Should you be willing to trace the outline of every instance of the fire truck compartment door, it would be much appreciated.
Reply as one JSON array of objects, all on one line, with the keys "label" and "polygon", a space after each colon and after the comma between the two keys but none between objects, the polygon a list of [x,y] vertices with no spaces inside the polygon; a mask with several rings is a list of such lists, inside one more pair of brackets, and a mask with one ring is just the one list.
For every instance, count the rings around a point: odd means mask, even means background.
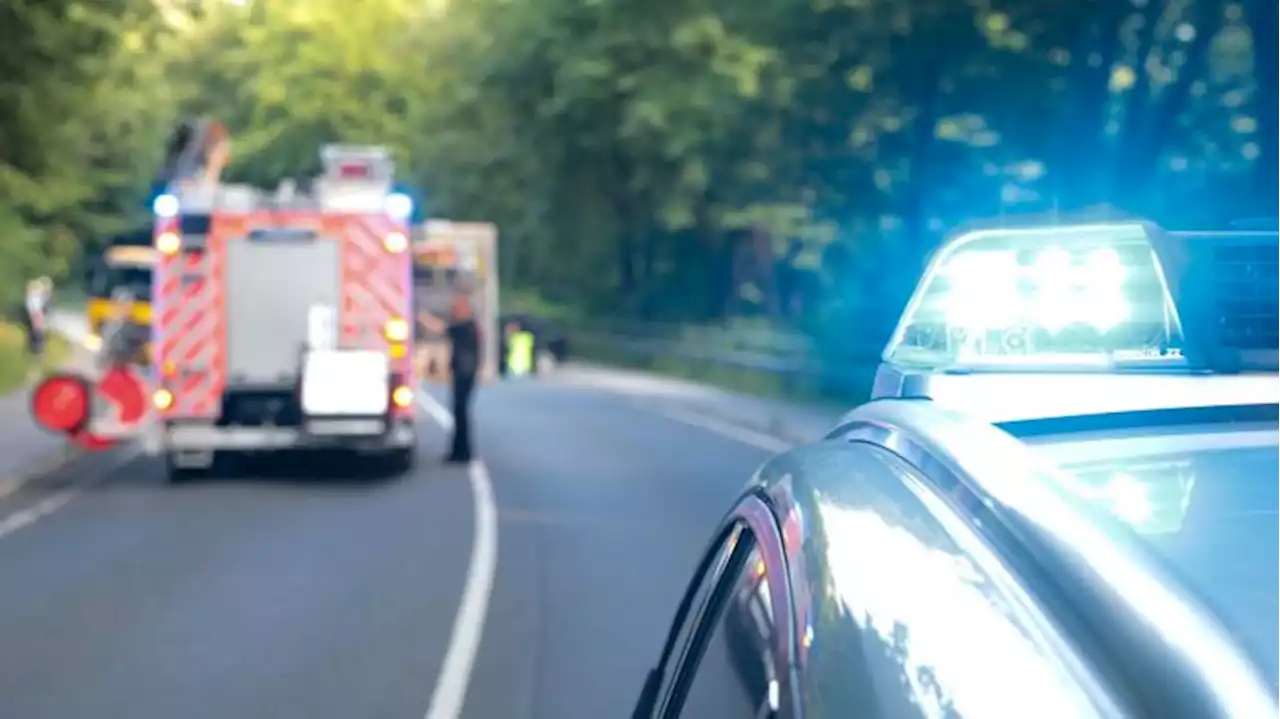
[{"label": "fire truck compartment door", "polygon": [[387,412],[389,405],[391,368],[387,353],[365,350],[319,350],[306,353],[303,368],[301,400],[303,414],[309,417],[359,417],[380,416]]},{"label": "fire truck compartment door", "polygon": [[[226,243],[227,374],[229,387],[269,387],[296,386],[304,352],[313,329],[313,307],[341,307],[339,243],[326,239],[262,241],[243,239]],[[338,319],[335,311],[331,316],[335,325]]]}]

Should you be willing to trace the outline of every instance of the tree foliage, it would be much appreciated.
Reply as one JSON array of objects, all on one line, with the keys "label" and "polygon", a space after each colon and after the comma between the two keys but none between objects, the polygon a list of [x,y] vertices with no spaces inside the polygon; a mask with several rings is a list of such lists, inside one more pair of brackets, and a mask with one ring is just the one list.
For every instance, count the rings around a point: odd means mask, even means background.
[{"label": "tree foliage", "polygon": [[134,218],[168,126],[181,113],[204,113],[225,121],[233,132],[233,177],[265,184],[314,171],[320,143],[338,141],[390,144],[409,178],[424,189],[432,215],[498,222],[502,231],[501,265],[505,282],[590,311],[691,320],[757,313],[828,328],[882,323],[941,232],[960,224],[1009,214],[1075,213],[1102,206],[1180,226],[1277,213],[1276,8],[1265,0],[650,0],[383,0],[276,3],[259,0],[14,1],[3,10],[0,105],[0,217],[7,272],[65,268],[79,244]]}]

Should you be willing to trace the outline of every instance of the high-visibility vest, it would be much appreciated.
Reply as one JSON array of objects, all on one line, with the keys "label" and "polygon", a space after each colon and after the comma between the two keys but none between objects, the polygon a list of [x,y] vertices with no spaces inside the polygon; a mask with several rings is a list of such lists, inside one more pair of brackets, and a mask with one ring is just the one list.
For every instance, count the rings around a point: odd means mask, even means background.
[{"label": "high-visibility vest", "polygon": [[513,332],[508,341],[507,365],[509,373],[514,376],[529,374],[533,368],[535,339],[533,333],[525,330]]}]

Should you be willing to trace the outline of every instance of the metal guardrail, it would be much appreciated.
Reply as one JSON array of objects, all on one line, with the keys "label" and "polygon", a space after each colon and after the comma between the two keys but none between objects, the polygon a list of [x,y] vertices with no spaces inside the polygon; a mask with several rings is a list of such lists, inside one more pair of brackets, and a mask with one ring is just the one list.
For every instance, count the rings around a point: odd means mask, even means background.
[{"label": "metal guardrail", "polygon": [[823,348],[814,338],[800,332],[760,326],[736,326],[715,327],[654,323],[620,322],[612,323],[595,322],[567,327],[571,356],[643,366],[673,362],[693,370],[726,370],[772,378],[781,389],[822,393],[858,395],[868,391],[881,346],[869,344],[856,352],[836,354]]}]

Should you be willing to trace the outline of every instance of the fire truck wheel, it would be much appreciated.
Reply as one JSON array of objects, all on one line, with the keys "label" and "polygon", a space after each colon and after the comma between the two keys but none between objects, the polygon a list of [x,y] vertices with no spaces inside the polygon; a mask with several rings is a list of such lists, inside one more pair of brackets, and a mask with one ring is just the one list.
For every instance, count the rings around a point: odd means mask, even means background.
[{"label": "fire truck wheel", "polygon": [[408,473],[413,469],[416,457],[416,453],[413,448],[391,449],[384,455],[382,463],[388,474],[395,475],[400,475]]}]

